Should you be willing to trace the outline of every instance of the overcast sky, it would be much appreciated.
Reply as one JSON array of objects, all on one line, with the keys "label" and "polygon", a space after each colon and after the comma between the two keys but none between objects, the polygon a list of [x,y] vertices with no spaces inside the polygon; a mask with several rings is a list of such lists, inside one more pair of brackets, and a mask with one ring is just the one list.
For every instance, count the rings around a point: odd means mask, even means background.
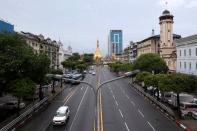
[{"label": "overcast sky", "polygon": [[[112,29],[119,29],[123,30],[123,45],[124,47],[128,45],[130,41],[139,41],[151,35],[151,30],[155,28],[155,34],[159,34],[159,22],[158,18],[161,14],[163,10],[167,8],[174,16],[174,33],[182,35],[183,37],[190,35],[197,34],[197,0],[0,0],[0,18],[10,22],[15,25],[15,30],[29,32],[36,34],[42,34],[46,37],[49,37],[55,40],[61,40],[65,46],[71,45],[74,52],[94,52],[96,47],[96,42],[99,38],[101,50],[105,55],[107,52],[107,45],[109,30]],[[168,6],[165,5],[165,1],[168,1]]]}]

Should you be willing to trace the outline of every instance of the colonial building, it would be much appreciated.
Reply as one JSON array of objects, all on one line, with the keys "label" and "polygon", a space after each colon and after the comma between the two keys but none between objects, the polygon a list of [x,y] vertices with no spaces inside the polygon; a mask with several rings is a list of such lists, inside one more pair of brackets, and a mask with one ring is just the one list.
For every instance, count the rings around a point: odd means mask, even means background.
[{"label": "colonial building", "polygon": [[59,47],[58,43],[54,40],[53,41],[49,38],[45,39],[43,35],[36,35],[26,32],[20,32],[19,34],[24,37],[24,40],[25,38],[27,44],[33,48],[34,53],[46,53],[50,59],[51,61],[51,65],[50,63],[51,68],[54,68],[55,69],[59,67]]},{"label": "colonial building", "polygon": [[182,73],[188,74],[192,74],[197,76],[197,34],[195,35],[194,35],[179,39],[180,40],[176,40],[177,59],[176,69],[178,69],[175,71]]},{"label": "colonial building", "polygon": [[59,50],[59,68],[62,69],[63,69],[63,67],[61,63],[67,59],[71,56],[72,56],[72,48],[70,46],[66,49],[64,48],[62,43],[59,41],[58,43],[60,47]]},{"label": "colonial building", "polygon": [[[167,10],[164,10],[162,14],[159,18],[160,30],[160,50],[159,50],[161,57],[165,60],[168,67],[170,71],[176,71],[176,46],[175,42],[173,38],[173,22],[174,24],[173,18],[174,16],[170,14],[171,13]],[[177,38],[180,38],[180,36],[177,36]]]},{"label": "colonial building", "polygon": [[154,35],[152,36],[151,36],[139,42],[138,41],[137,48],[137,56],[140,56],[141,54],[152,53],[159,53],[159,46],[160,36],[158,35]]}]

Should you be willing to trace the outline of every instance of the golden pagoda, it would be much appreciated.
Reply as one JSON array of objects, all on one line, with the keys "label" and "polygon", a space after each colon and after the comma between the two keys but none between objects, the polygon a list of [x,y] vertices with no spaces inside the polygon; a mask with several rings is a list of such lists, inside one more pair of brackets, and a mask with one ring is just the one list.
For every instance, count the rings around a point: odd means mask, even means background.
[{"label": "golden pagoda", "polygon": [[102,57],[101,51],[99,47],[99,41],[97,39],[97,46],[94,56],[94,60],[99,61],[103,58]]}]

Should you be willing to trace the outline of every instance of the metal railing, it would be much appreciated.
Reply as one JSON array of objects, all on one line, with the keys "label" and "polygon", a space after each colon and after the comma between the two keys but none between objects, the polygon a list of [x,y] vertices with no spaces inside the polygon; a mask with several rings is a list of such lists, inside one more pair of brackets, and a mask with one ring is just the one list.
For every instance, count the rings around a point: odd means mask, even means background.
[{"label": "metal railing", "polygon": [[45,98],[39,102],[34,105],[29,109],[23,113],[18,117],[13,120],[1,129],[0,130],[1,131],[8,131],[14,129],[17,125],[19,123],[26,118],[41,106],[46,104],[48,101],[48,97]]},{"label": "metal railing", "polygon": [[131,83],[129,84],[133,85],[134,88],[144,96],[148,98],[151,102],[155,103],[158,107],[168,114],[171,118],[173,121],[175,119],[175,115],[173,111],[171,109],[160,102],[152,96],[144,91],[142,88],[136,87],[139,86]]}]

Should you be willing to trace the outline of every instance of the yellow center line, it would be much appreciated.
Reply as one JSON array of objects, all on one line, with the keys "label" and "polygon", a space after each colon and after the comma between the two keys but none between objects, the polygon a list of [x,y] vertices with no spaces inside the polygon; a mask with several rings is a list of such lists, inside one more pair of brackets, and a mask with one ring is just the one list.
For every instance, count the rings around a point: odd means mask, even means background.
[{"label": "yellow center line", "polygon": [[64,105],[68,102],[70,98],[74,95],[78,88],[76,88],[71,92],[70,92],[68,96],[64,99]]},{"label": "yellow center line", "polygon": [[101,90],[100,92],[100,118],[101,128],[100,126],[101,131],[103,131],[103,116],[102,107],[102,103]]}]

